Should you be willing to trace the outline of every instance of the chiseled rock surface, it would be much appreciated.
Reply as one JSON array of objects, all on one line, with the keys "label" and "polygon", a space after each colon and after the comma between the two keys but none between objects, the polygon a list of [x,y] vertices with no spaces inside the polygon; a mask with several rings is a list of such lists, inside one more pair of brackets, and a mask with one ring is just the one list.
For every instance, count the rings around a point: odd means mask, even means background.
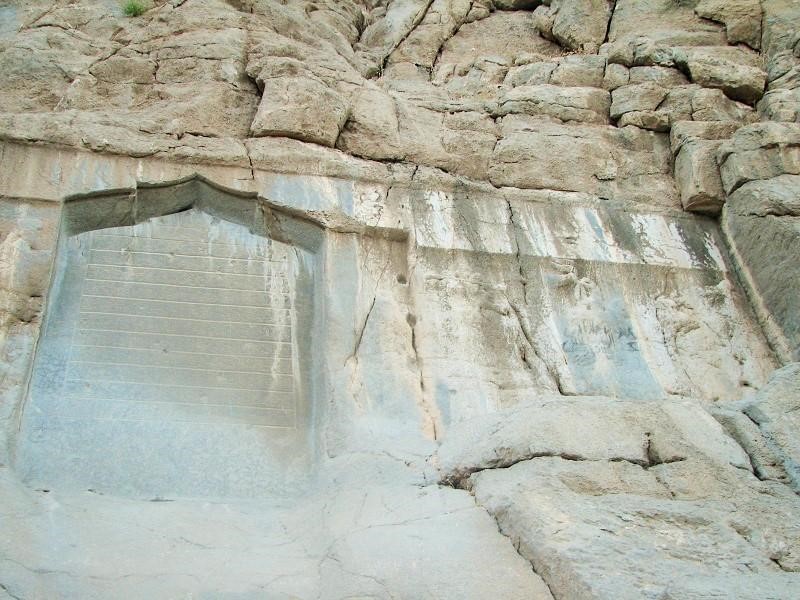
[{"label": "chiseled rock surface", "polygon": [[[13,598],[208,597],[321,599],[516,598],[550,600],[800,598],[800,530],[797,362],[800,358],[800,124],[800,8],[791,0],[153,0],[141,16],[126,17],[119,1],[9,0],[0,7],[0,532],[0,596]],[[295,324],[314,358],[301,366],[309,377],[308,472],[285,489],[278,480],[259,483],[259,498],[217,497],[206,487],[193,494],[148,493],[149,477],[138,477],[136,492],[99,480],[88,464],[73,472],[73,488],[25,479],[26,446],[19,443],[37,344],[47,344],[47,304],[70,231],[131,225],[190,208],[295,246],[313,320]],[[45,421],[26,439],[58,440]],[[198,469],[182,483],[225,477]]]}]

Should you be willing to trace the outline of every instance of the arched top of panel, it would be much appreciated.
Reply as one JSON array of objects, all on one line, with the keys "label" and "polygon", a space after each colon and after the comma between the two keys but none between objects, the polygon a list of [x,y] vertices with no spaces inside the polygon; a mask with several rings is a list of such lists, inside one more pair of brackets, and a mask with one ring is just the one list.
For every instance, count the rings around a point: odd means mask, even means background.
[{"label": "arched top of panel", "polygon": [[139,183],[136,188],[109,190],[69,196],[64,199],[63,233],[71,236],[92,230],[135,225],[151,219],[194,209],[247,228],[251,233],[303,248],[314,252],[320,247],[327,223],[290,207],[280,206],[253,192],[245,192],[225,187],[196,174],[183,179],[161,183]]}]

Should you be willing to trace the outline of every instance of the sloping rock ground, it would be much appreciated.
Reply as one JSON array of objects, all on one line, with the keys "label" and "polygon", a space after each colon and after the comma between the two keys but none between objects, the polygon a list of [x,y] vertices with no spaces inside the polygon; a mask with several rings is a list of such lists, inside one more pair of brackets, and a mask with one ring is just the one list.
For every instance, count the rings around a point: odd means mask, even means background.
[{"label": "sloping rock ground", "polygon": [[[0,1],[0,417],[0,598],[507,598],[605,599],[796,598],[800,595],[798,360],[800,356],[800,182],[800,8],[792,0],[628,0],[156,1],[139,17],[124,17],[119,2]],[[347,291],[328,285],[333,333],[321,343],[327,380],[318,469],[305,494],[254,499],[120,496],[113,490],[22,485],[12,467],[27,383],[53,265],[62,200],[71,194],[107,193],[82,216],[86,226],[109,212],[124,221],[128,195],[145,198],[147,182],[174,182],[196,173],[226,188],[256,194],[326,229],[330,281],[349,284]]]}]

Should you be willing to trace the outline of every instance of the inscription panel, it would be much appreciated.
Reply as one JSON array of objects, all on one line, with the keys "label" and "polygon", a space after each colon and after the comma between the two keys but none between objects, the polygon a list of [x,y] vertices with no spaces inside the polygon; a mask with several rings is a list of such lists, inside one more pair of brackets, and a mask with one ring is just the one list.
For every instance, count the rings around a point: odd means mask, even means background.
[{"label": "inscription panel", "polygon": [[[62,462],[70,459],[75,479],[92,482],[98,473],[110,481],[128,477],[122,464],[135,461],[132,452],[159,463],[152,471],[166,471],[158,489],[170,488],[167,478],[191,480],[180,469],[197,470],[201,488],[209,478],[204,469],[240,470],[239,478],[280,470],[281,457],[290,454],[287,464],[297,460],[299,445],[304,444],[306,413],[298,374],[296,288],[297,258],[293,247],[251,234],[244,229],[195,210],[155,219],[135,226],[91,231],[68,239],[62,249],[46,324],[37,354],[19,445],[20,464],[32,481],[61,476]],[[240,457],[232,467],[225,458]]]}]

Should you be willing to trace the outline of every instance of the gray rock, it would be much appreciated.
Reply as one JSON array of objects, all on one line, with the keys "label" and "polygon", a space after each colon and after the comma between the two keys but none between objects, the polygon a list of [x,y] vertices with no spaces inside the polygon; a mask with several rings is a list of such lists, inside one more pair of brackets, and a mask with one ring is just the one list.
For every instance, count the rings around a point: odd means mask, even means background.
[{"label": "gray rock", "polygon": [[800,324],[797,319],[798,303],[796,248],[800,242],[800,228],[797,221],[796,190],[797,176],[781,175],[767,179],[758,179],[742,185],[730,194],[723,217],[723,226],[733,251],[736,263],[750,297],[771,344],[784,362],[796,360],[800,355]]},{"label": "gray rock", "polygon": [[[753,598],[755,583],[764,585],[775,598],[791,598],[800,584],[797,573],[784,573],[774,560],[791,571],[797,546],[795,517],[800,511],[800,502],[786,487],[779,484],[767,487],[748,474],[729,468],[721,472],[701,461],[685,460],[647,469],[628,462],[578,461],[555,458],[535,458],[504,469],[489,469],[474,474],[469,481],[477,501],[496,517],[502,531],[516,542],[520,551],[547,580],[555,596],[574,599],[605,598],[646,598],[681,597],[682,582],[690,581],[689,589],[720,589],[724,597],[735,597],[739,594],[729,589],[726,576],[746,578],[751,574],[756,578],[745,585]],[[764,493],[777,495],[788,519],[776,524],[772,515],[756,516],[751,511]],[[702,485],[685,477],[690,472],[705,472],[708,478]]]},{"label": "gray rock", "polygon": [[740,447],[724,434],[721,428],[710,415],[691,403],[628,402],[598,397],[551,398],[512,410],[500,412],[461,423],[449,431],[438,452],[439,467],[443,481],[454,483],[464,482],[471,474],[489,469],[504,469],[520,462],[543,457],[557,457],[570,461],[623,461],[644,467],[698,456],[744,468],[749,468],[749,460]]},{"label": "gray rock", "polygon": [[800,416],[800,363],[792,363],[776,371],[756,396],[753,402],[746,407],[745,411],[758,425],[779,458],[795,489],[800,491]]},{"label": "gray rock", "polygon": [[612,63],[607,65],[604,75],[602,87],[607,90],[612,91],[617,88],[628,84],[629,80],[629,71],[625,66]]}]

